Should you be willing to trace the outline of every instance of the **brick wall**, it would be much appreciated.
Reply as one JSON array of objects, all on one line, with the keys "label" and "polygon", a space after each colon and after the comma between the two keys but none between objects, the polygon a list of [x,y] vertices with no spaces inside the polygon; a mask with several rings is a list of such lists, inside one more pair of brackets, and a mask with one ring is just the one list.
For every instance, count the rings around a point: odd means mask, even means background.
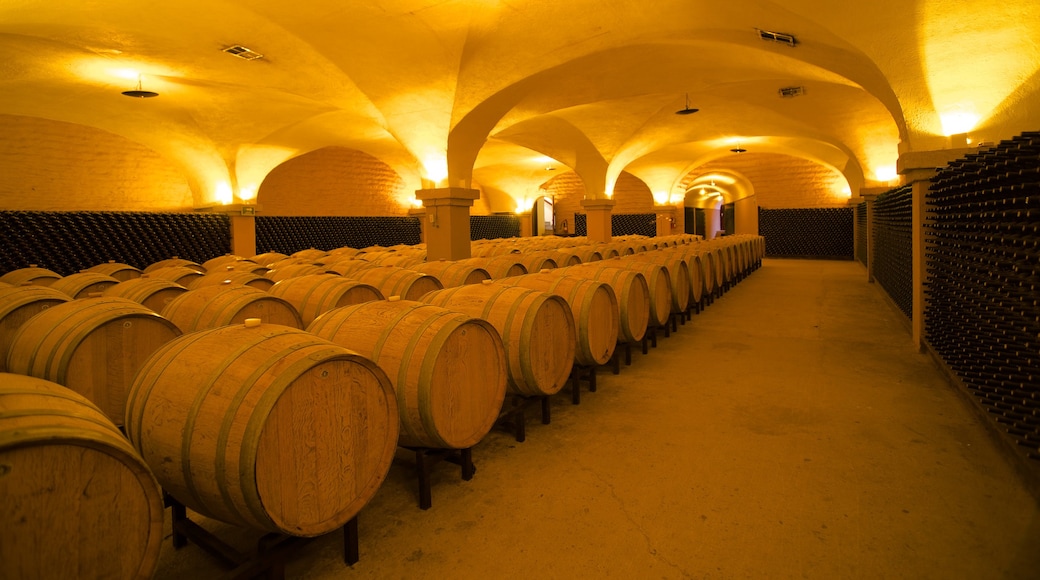
[{"label": "brick wall", "polygon": [[97,211],[187,211],[194,207],[187,176],[177,165],[150,149],[120,136],[86,126],[37,118],[0,114],[0,210],[58,211],[92,210]]},{"label": "brick wall", "polygon": [[391,167],[372,156],[356,150],[340,147],[325,147],[291,159],[272,170],[259,188],[257,202],[261,205],[263,215],[280,216],[406,216],[414,191],[406,190],[404,182]]},{"label": "brick wall", "polygon": [[842,191],[846,185],[844,177],[836,171],[811,161],[787,155],[749,152],[744,154],[727,156],[699,167],[691,173],[694,177],[717,170],[727,169],[741,173],[752,183],[759,207],[774,209],[789,208],[845,207],[850,196]]}]

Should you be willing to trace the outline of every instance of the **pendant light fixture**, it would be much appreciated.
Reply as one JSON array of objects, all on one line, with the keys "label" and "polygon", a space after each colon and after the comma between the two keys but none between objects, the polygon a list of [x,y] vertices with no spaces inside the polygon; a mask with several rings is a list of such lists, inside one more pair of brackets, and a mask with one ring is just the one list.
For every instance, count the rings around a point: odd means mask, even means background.
[{"label": "pendant light fixture", "polygon": [[690,108],[689,96],[687,92],[686,94],[685,103],[685,107],[680,110],[675,112],[675,114],[680,115],[689,115],[695,113],[700,110],[695,108]]},{"label": "pendant light fixture", "polygon": [[141,77],[139,74],[138,79],[137,88],[132,90],[123,91],[121,94],[125,96],[136,98],[148,98],[157,97],[158,93],[151,91],[143,90]]},{"label": "pendant light fixture", "polygon": [[744,153],[748,150],[742,148],[738,142],[735,148],[730,149],[731,152],[739,154]]}]

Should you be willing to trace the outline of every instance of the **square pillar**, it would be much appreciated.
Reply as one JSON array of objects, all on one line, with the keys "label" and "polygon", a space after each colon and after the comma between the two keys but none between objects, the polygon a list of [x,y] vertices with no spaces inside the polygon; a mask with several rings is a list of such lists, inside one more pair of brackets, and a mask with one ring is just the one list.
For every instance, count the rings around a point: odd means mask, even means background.
[{"label": "square pillar", "polygon": [[675,233],[676,221],[675,217],[676,213],[676,206],[655,206],[656,220],[656,237],[668,236]]},{"label": "square pillar", "polygon": [[256,240],[255,215],[259,212],[260,206],[256,204],[246,204],[240,203],[226,205],[195,208],[196,211],[207,212],[216,214],[221,213],[229,216],[230,250],[231,254],[248,258],[256,255]]},{"label": "square pillar", "polygon": [[603,243],[610,242],[612,234],[611,212],[616,202],[611,199],[586,199],[581,202],[582,207],[586,210],[587,236],[590,242]]},{"label": "square pillar", "polygon": [[518,214],[520,221],[520,237],[533,237],[533,222],[532,213],[529,211],[525,211]]},{"label": "square pillar", "polygon": [[416,198],[422,201],[425,209],[424,237],[427,248],[427,261],[443,260],[457,260],[471,257],[470,207],[480,194],[479,190],[457,187],[416,190]]},{"label": "square pillar", "polygon": [[247,258],[257,255],[256,245],[255,215],[230,214],[231,243],[231,253],[235,255]]}]

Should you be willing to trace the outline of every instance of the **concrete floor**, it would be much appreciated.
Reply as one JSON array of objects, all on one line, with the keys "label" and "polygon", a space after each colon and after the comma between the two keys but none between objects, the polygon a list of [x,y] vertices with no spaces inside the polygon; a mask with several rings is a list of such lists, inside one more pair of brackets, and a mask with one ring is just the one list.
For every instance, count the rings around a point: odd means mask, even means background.
[{"label": "concrete floor", "polygon": [[[287,565],[288,578],[525,578],[1040,578],[1040,513],[1034,498],[964,398],[952,389],[927,356],[915,352],[900,316],[873,285],[865,283],[864,267],[854,262],[767,260],[761,268],[645,355],[637,353],[619,376],[601,372],[598,393],[586,393],[578,407],[561,394],[553,399],[551,425],[529,421],[527,442],[517,444],[506,431],[495,430],[473,450],[478,472],[470,482],[461,482],[457,466],[442,464],[435,469],[432,510],[418,510],[413,469],[406,461],[395,464],[382,488],[359,516],[361,561],[350,568],[341,563],[341,534],[334,533],[308,543]],[[222,570],[195,545],[175,552],[166,539],[156,578],[210,578]],[[245,546],[255,536],[209,521],[208,527]]]}]

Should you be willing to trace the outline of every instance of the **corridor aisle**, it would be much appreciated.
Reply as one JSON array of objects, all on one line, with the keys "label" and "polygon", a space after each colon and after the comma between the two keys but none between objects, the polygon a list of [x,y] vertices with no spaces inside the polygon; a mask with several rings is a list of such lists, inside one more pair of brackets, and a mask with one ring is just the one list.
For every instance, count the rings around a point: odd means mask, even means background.
[{"label": "corridor aisle", "polygon": [[[310,543],[289,562],[287,577],[371,579],[712,578],[1035,578],[1040,566],[1040,519],[1036,503],[966,401],[950,387],[927,356],[914,351],[903,321],[855,262],[770,260],[645,355],[633,351],[633,362],[616,376],[601,368],[597,393],[583,392],[581,404],[574,407],[563,393],[553,399],[551,425],[541,425],[531,411],[526,442],[517,444],[504,430],[495,430],[473,450],[478,472],[470,482],[460,481],[457,466],[441,463],[434,471],[433,508],[418,510],[412,466],[405,460],[396,463],[376,497],[359,515],[361,561],[349,569],[341,561],[341,536],[334,533]],[[166,539],[157,578],[207,577],[220,569],[194,545],[175,552]],[[254,536],[208,521],[208,528],[245,542]]]}]

